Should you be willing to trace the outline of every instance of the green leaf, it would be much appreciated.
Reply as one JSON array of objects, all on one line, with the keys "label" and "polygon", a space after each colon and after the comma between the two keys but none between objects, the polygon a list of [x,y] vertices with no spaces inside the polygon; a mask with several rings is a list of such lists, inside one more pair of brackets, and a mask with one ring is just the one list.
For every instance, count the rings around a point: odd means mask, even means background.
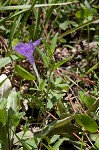
[{"label": "green leaf", "polygon": [[15,89],[16,88],[13,88],[8,97],[7,102],[7,107],[8,109],[11,108],[15,111],[17,112],[18,105],[17,102],[18,98],[17,100],[17,93]]},{"label": "green leaf", "polygon": [[59,149],[60,145],[64,142],[62,141],[69,141],[69,138],[64,138],[66,137],[59,139],[54,145],[52,149],[52,150],[56,150]]},{"label": "green leaf", "polygon": [[4,126],[6,124],[7,118],[7,114],[6,109],[0,109],[0,121]]},{"label": "green leaf", "polygon": [[37,46],[36,48],[38,52],[41,56],[44,63],[47,68],[49,67],[49,60],[48,56],[46,56]]},{"label": "green leaf", "polygon": [[99,63],[97,63],[89,69],[86,73],[87,74],[91,73],[98,65],[99,67]]},{"label": "green leaf", "polygon": [[98,17],[94,19],[80,25],[65,32],[61,34],[60,35],[58,38],[59,40],[63,37],[71,33],[84,27],[93,23],[93,22],[98,20],[99,18],[99,17]]},{"label": "green leaf", "polygon": [[86,130],[90,131],[91,132],[97,132],[98,128],[98,126],[95,121],[96,120],[94,120],[90,117],[84,114],[79,114],[75,115],[75,118],[78,124],[81,126]]},{"label": "green leaf", "polygon": [[0,58],[0,68],[1,68],[8,64],[12,62],[12,60],[15,60],[19,58],[19,57],[16,56],[16,55],[12,55],[9,57]]},{"label": "green leaf", "polygon": [[[35,18],[36,20],[35,27],[34,28],[33,39],[36,39],[37,37],[38,31],[39,33],[40,23],[40,17],[42,12],[42,8],[40,6],[36,12]],[[42,0],[39,0],[39,3],[42,3]],[[36,1],[35,2],[36,4]],[[33,5],[33,4],[32,3],[32,5]],[[33,6],[32,7],[33,9]]]},{"label": "green leaf", "polygon": [[15,65],[14,68],[15,70],[18,74],[19,75],[23,78],[27,80],[35,80],[35,77],[26,70],[20,66],[19,65]]},{"label": "green leaf", "polygon": [[63,128],[63,126],[70,122],[74,117],[76,115],[71,115],[73,116],[69,116],[63,119],[59,120],[55,120],[52,122],[50,124],[40,131],[39,130],[36,136],[39,137],[41,137],[39,136],[43,134],[43,136],[47,135],[51,130],[61,127]]},{"label": "green leaf", "polygon": [[34,138],[33,133],[31,131],[27,130],[26,132],[22,131],[15,134],[16,137],[14,137],[14,144],[15,142],[18,147],[20,141],[21,145],[22,144],[24,150],[35,150],[33,149],[37,150],[39,144],[41,139],[40,137],[38,138]]},{"label": "green leaf", "polygon": [[66,94],[64,93],[59,93],[59,92],[55,90],[56,91],[50,91],[50,93],[48,95],[49,99],[48,97],[47,107],[47,111],[48,111],[53,107],[56,102],[57,102],[62,98],[64,98],[62,97]]},{"label": "green leaf", "polygon": [[61,83],[62,82],[62,78],[58,77],[60,78],[56,78],[55,83],[54,81],[55,86]]},{"label": "green leaf", "polygon": [[7,100],[7,99],[3,97],[4,98],[0,98],[0,109],[2,109],[6,108]]},{"label": "green leaf", "polygon": [[51,52],[51,48],[48,42],[47,42],[43,40],[44,45],[46,48],[48,52],[48,56],[50,57],[52,53]]},{"label": "green leaf", "polygon": [[50,57],[52,57],[53,54],[57,45],[57,43],[58,33],[56,33],[51,42],[51,47],[50,45],[51,49],[51,53]]},{"label": "green leaf", "polygon": [[[30,150],[30,148],[27,143],[23,140],[22,141],[22,137],[21,139],[16,133],[15,135],[18,140],[22,145],[24,150]],[[22,130],[22,132],[23,132],[23,131]],[[24,136],[24,133],[23,134]]]},{"label": "green leaf", "polygon": [[13,122],[14,127],[17,127],[21,119],[25,114],[25,112],[21,112],[19,113],[18,111],[14,113],[15,112],[10,109],[9,111],[9,115],[13,117],[11,117],[12,124]]},{"label": "green leaf", "polygon": [[[23,5],[19,5],[5,6],[0,6],[0,10],[15,10],[19,9],[17,10],[22,9],[27,9],[25,10],[30,9],[31,5],[33,7],[32,5],[24,4]],[[70,4],[75,3],[73,2],[59,3],[55,3],[58,1],[56,0],[51,1],[54,3],[46,4],[37,4],[35,5],[33,4],[35,8],[44,7],[53,6],[67,5]],[[52,10],[53,11],[52,9],[48,14],[52,14]],[[49,21],[49,17],[51,16],[47,15],[48,17],[47,21],[48,19]],[[52,7],[49,8],[51,9]],[[52,8],[54,9],[55,7]],[[16,1],[16,3],[17,3],[17,2]]]},{"label": "green leaf", "polygon": [[16,38],[12,40],[12,47],[16,46],[16,45],[20,42],[18,38]]},{"label": "green leaf", "polygon": [[95,141],[95,144],[92,146],[91,150],[99,150],[99,135],[98,135]]},{"label": "green leaf", "polygon": [[90,112],[95,112],[99,106],[99,99],[97,100],[96,100],[94,104],[85,112],[88,114],[92,113]]},{"label": "green leaf", "polygon": [[65,125],[73,119],[75,115],[71,115],[73,116],[69,116],[63,119],[57,121],[57,122],[54,126],[53,128],[63,127]]},{"label": "green leaf", "polygon": [[57,84],[56,87],[58,87],[64,90],[68,90],[68,84],[64,83],[65,84]]},{"label": "green leaf", "polygon": [[96,99],[90,95],[85,95],[84,92],[80,91],[79,92],[79,96],[81,101],[85,103],[86,107],[89,108],[95,103]]},{"label": "green leaf", "polygon": [[92,13],[87,9],[80,9],[82,10],[78,10],[76,13],[76,17],[82,19],[80,18],[86,19],[87,18],[88,20],[88,17],[92,17]]},{"label": "green leaf", "polygon": [[0,19],[0,23],[6,21],[19,15],[22,14],[22,13],[27,11],[28,10],[24,9],[20,11],[18,11],[18,12],[13,14],[13,13],[10,15],[4,18]]},{"label": "green leaf", "polygon": [[42,80],[41,78],[39,85],[39,89],[43,92],[44,91],[46,87],[45,88],[46,84],[46,80]]},{"label": "green leaf", "polygon": [[54,135],[50,140],[49,144],[51,144],[55,142],[55,141],[59,139],[60,135]]},{"label": "green leaf", "polygon": [[49,111],[54,105],[58,100],[54,95],[52,98],[48,100],[47,105],[47,109],[45,110]]},{"label": "green leaf", "polygon": [[53,64],[52,69],[53,67],[53,72],[55,70],[62,65],[74,57],[72,56],[69,57],[63,60],[58,62],[59,63]]},{"label": "green leaf", "polygon": [[30,138],[32,139],[26,140],[26,144],[30,147],[30,150],[34,150],[33,149],[37,150],[38,148],[38,146],[40,142],[40,138]]},{"label": "green leaf", "polygon": [[94,15],[96,15],[96,10],[90,6],[90,3],[86,0],[84,2],[84,3],[88,10],[90,10],[90,12]]},{"label": "green leaf", "polygon": [[10,63],[11,63],[11,58],[10,57],[6,57],[4,58],[0,58],[0,68],[1,68]]},{"label": "green leaf", "polygon": [[[8,129],[6,123],[4,126],[0,121],[0,149],[3,150],[8,150],[9,148],[8,135]],[[0,117],[1,119],[1,115]],[[0,113],[1,113],[1,112],[0,111]],[[3,114],[2,113],[2,115],[3,115]],[[5,117],[5,116],[4,115],[4,117]]]},{"label": "green leaf", "polygon": [[65,21],[61,23],[62,22],[59,22],[59,26],[62,30],[66,30],[69,26],[70,25],[70,21],[66,20]]},{"label": "green leaf", "polygon": [[89,108],[95,103],[96,99],[89,95],[86,95],[84,98],[84,103],[85,103],[87,108]]},{"label": "green leaf", "polygon": [[20,15],[14,18],[13,24],[11,29],[10,32],[9,42],[8,45],[11,46],[11,43],[13,39],[15,34],[16,34],[17,30],[17,29],[19,26],[21,21],[22,15],[21,13]]}]

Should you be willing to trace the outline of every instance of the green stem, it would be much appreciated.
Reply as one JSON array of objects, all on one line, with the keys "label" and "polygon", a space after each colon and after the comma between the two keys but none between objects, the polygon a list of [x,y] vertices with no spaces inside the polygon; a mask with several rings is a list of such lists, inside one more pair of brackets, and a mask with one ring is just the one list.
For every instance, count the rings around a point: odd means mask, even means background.
[{"label": "green stem", "polygon": [[33,66],[34,70],[36,74],[37,78],[40,84],[40,79],[36,66],[34,61]]},{"label": "green stem", "polygon": [[9,146],[8,137],[7,128],[5,124],[4,126],[1,122],[0,124],[0,142],[1,150],[9,150]]},{"label": "green stem", "polygon": [[42,131],[41,137],[40,150],[41,150],[42,144],[43,135],[43,131],[45,123],[46,117],[45,119],[46,115],[46,111],[48,99],[48,95],[50,86],[50,78],[52,71],[50,71],[48,78],[48,82],[46,96],[46,100],[44,110],[44,117],[42,123],[43,128]]},{"label": "green stem", "polygon": [[81,146],[80,150],[83,150],[83,146],[84,134],[84,130],[82,133],[81,145]]},{"label": "green stem", "polygon": [[87,60],[88,68],[86,69],[89,69],[90,65],[89,67],[90,62],[89,57],[89,49],[90,51],[89,44],[89,39],[90,41],[89,36],[90,36],[89,25],[87,26],[88,32],[88,43],[87,56]]},{"label": "green stem", "polygon": [[[40,24],[40,20],[41,10],[43,9],[39,8],[38,7],[36,19],[36,23],[33,36],[33,40],[36,40],[37,36],[36,38],[37,34],[37,33],[39,29]],[[40,3],[42,3],[42,0],[40,0],[39,4]]]}]

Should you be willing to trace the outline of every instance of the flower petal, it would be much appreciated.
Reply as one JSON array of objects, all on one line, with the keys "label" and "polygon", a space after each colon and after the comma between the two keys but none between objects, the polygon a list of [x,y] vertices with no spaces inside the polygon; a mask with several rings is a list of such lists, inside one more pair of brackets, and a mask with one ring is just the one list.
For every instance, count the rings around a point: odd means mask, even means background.
[{"label": "flower petal", "polygon": [[19,53],[25,56],[26,57],[27,57],[27,53],[33,54],[34,46],[30,44],[22,43],[20,43],[13,48]]},{"label": "flower petal", "polygon": [[33,45],[34,47],[38,45],[38,43],[39,45],[41,40],[39,38],[37,41],[33,42]]},{"label": "flower petal", "polygon": [[28,59],[32,65],[34,61],[34,57],[33,54],[35,46],[36,46],[40,43],[40,39],[38,39],[38,40],[34,42],[33,42],[31,39],[29,43],[21,43],[17,44],[14,48],[16,51],[17,52],[26,57],[27,59],[28,57]]}]

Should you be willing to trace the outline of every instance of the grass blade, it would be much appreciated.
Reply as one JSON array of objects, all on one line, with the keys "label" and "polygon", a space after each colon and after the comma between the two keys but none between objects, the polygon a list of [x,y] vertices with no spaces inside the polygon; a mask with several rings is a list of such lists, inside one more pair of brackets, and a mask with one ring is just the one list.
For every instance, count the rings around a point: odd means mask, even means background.
[{"label": "grass blade", "polygon": [[99,20],[99,17],[97,17],[97,18],[87,22],[79,26],[69,30],[61,34],[60,35],[58,39],[60,39],[65,36],[72,33],[73,32],[82,28],[93,23],[94,23],[94,22]]}]

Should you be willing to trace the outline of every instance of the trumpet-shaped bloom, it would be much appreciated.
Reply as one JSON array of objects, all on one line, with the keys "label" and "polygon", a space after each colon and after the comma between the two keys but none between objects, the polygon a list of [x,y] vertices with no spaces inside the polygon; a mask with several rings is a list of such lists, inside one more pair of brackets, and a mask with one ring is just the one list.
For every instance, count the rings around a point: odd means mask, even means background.
[{"label": "trumpet-shaped bloom", "polygon": [[36,46],[40,43],[40,39],[38,39],[38,40],[34,42],[33,42],[31,39],[29,43],[20,43],[18,44],[14,47],[15,51],[22,55],[26,57],[33,66],[34,60],[34,56],[33,55],[35,47]]}]

